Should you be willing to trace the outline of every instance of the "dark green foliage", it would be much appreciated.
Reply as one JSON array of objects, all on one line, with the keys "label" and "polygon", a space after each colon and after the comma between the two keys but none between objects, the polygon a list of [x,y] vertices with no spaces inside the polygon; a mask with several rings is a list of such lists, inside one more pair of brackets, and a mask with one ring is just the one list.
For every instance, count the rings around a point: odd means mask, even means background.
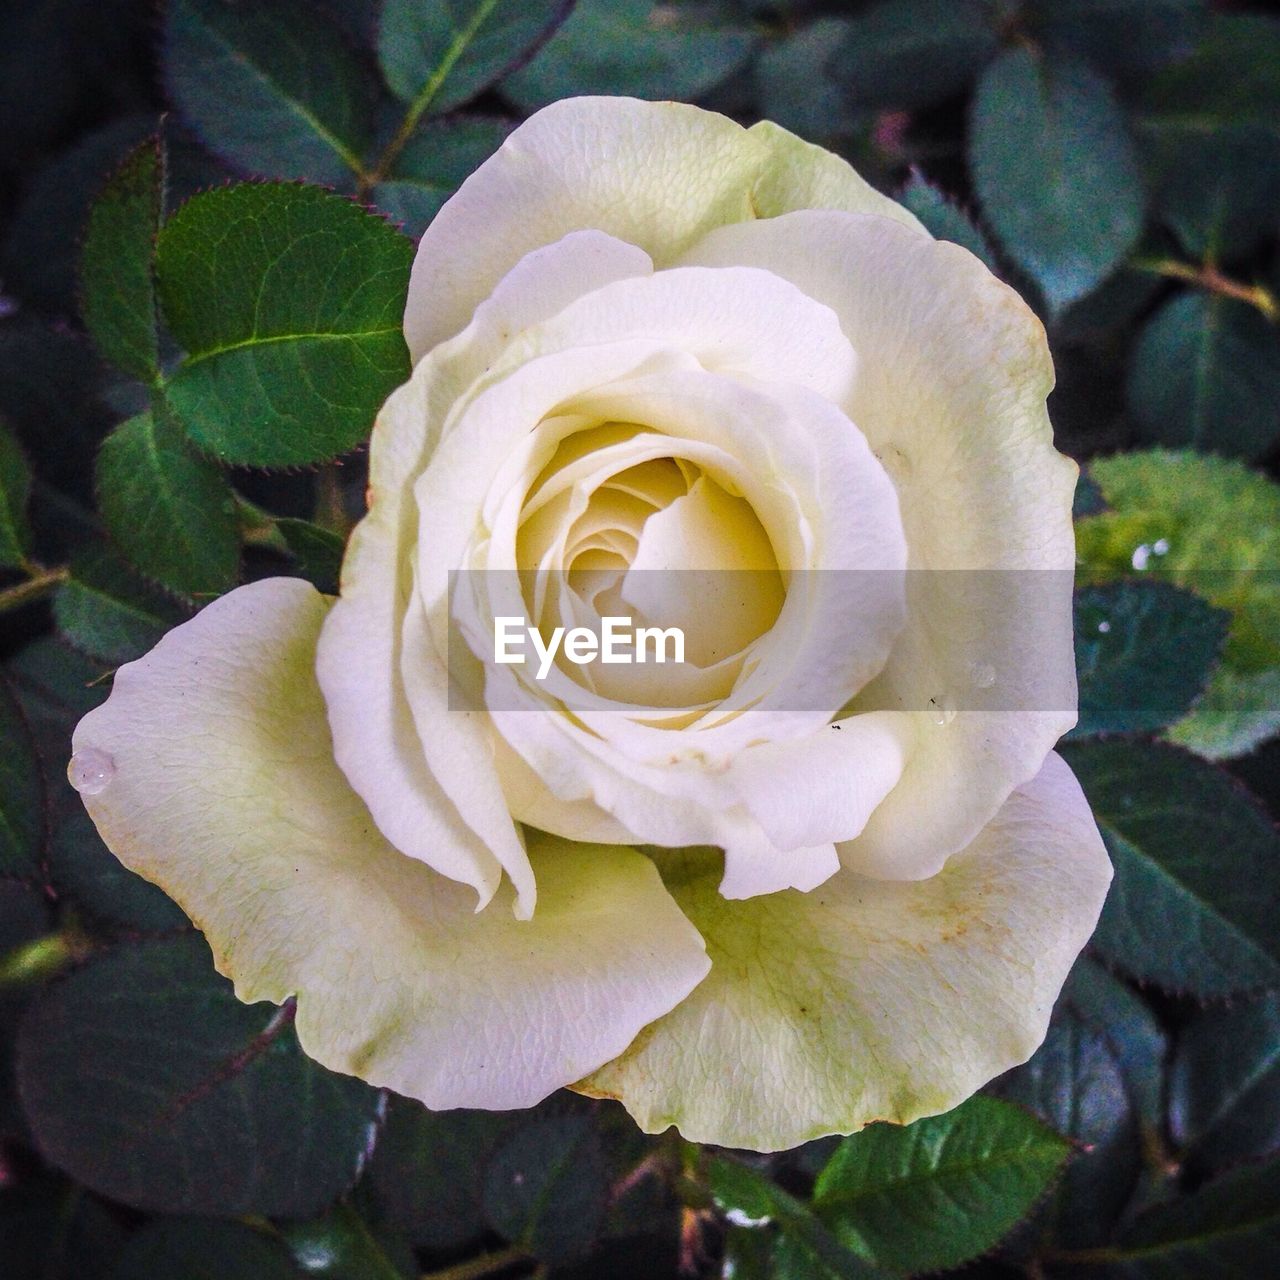
[{"label": "dark green foliage", "polygon": [[1196,1194],[1155,1205],[1121,1232],[1112,1252],[1125,1273],[1146,1280],[1181,1280],[1186,1276],[1207,1277],[1223,1280],[1251,1280],[1274,1273],[1280,1266],[1280,1160],[1265,1164],[1242,1167],[1204,1186]]},{"label": "dark green foliage", "polygon": [[1175,447],[1194,447],[1209,452],[1255,458],[1265,453],[1280,434],[1276,405],[1280,402],[1280,332],[1254,308],[1242,302],[1205,293],[1187,292],[1174,297],[1152,317],[1140,334],[1133,353],[1126,395],[1136,425],[1145,441]]},{"label": "dark green foliage", "polygon": [[164,65],[171,95],[184,116],[209,146],[242,170],[267,177],[304,178],[323,183],[346,183],[361,170],[361,159],[372,133],[373,85],[362,64],[336,28],[331,27],[316,7],[301,0],[275,0],[270,4],[242,4],[229,0],[175,0],[167,6]]},{"label": "dark green foliage", "polygon": [[1072,736],[1082,737],[1102,733],[1140,733],[1162,729],[1184,716],[1202,692],[1217,661],[1227,633],[1230,616],[1191,592],[1160,581],[1125,581],[1079,589],[1075,603],[1075,639],[1081,715]]},{"label": "dark green foliage", "polygon": [[1211,1009],[1194,1018],[1180,1036],[1170,1076],[1170,1126],[1175,1139],[1198,1162],[1219,1169],[1275,1153],[1280,1146],[1280,1001],[1274,994],[1233,1007]]},{"label": "dark green foliage", "polygon": [[853,101],[864,106],[911,108],[926,106],[966,87],[995,52],[998,44],[991,8],[980,0],[880,0],[848,24],[843,43],[832,64],[834,73],[847,87]]},{"label": "dark green foliage", "polygon": [[29,465],[18,442],[4,424],[0,421],[0,568],[18,567],[24,564],[29,550],[30,538],[27,517],[27,510],[31,480]]},{"label": "dark green foliage", "polygon": [[939,239],[951,241],[967,249],[995,271],[997,267],[996,257],[982,232],[963,210],[917,172],[900,193],[900,200],[921,222],[932,235]]},{"label": "dark green foliage", "polygon": [[378,56],[389,88],[419,116],[426,110],[441,114],[466,102],[529,57],[550,35],[572,10],[574,0],[556,0],[535,6],[519,0],[386,0],[383,6],[378,39]]},{"label": "dark green foliage", "polygon": [[599,1232],[606,1207],[603,1155],[598,1134],[588,1117],[571,1115],[548,1118],[519,1129],[497,1148],[489,1163],[482,1200],[489,1224],[502,1235],[549,1263],[562,1263],[588,1252]]},{"label": "dark green foliage", "polygon": [[169,628],[185,618],[187,611],[174,600],[141,579],[107,549],[93,549],[82,552],[72,562],[69,579],[59,588],[53,607],[58,626],[69,641],[87,655],[115,666],[142,656]]},{"label": "dark green foliage", "polygon": [[321,591],[330,594],[337,594],[339,574],[345,543],[337,534],[311,522],[292,518],[276,520],[275,526],[282,536],[301,574]]},{"label": "dark green foliage", "polygon": [[260,1229],[236,1222],[193,1218],[160,1219],[134,1235],[121,1255],[114,1273],[115,1280],[209,1280],[297,1280],[300,1274],[283,1243]]},{"label": "dark green foliage", "polygon": [[5,745],[0,759],[0,875],[29,878],[38,873],[44,833],[45,817],[42,778],[35,745],[21,708],[6,682],[0,679],[0,739]]},{"label": "dark green foliage", "polygon": [[374,187],[372,195],[376,204],[391,220],[401,223],[405,234],[418,237],[442,205],[468,175],[495,151],[509,130],[501,120],[459,117],[446,121],[428,121],[418,127],[398,154],[386,176]]},{"label": "dark green foliage", "polygon": [[204,939],[193,935],[119,946],[41,994],[24,1021],[17,1057],[19,1087],[26,1115],[45,1156],[93,1189],[136,1207],[172,1213],[305,1215],[319,1210],[356,1180],[380,1107],[379,1094],[360,1082],[329,1073],[303,1056],[293,1032],[291,1008],[240,1004],[227,982],[211,972]]},{"label": "dark green foliage", "polygon": [[103,358],[130,376],[149,384],[159,378],[159,343],[152,267],[155,241],[160,226],[164,160],[158,139],[150,139],[131,152],[91,208],[84,240],[81,270],[82,313],[86,325]]},{"label": "dark green foliage", "polygon": [[1280,896],[1280,834],[1259,807],[1223,773],[1186,752],[1172,748],[1119,742],[1074,745],[1066,754],[1091,803],[1115,867],[1115,876],[1094,943],[1107,959],[1134,977],[1173,990],[1213,997],[1280,984],[1280,937],[1274,928],[1274,903]]},{"label": "dark green foliage", "polygon": [[1109,87],[1087,64],[1069,59],[1046,60],[1023,48],[1004,52],[985,72],[974,97],[970,142],[972,176],[988,222],[1008,254],[1035,279],[1054,311],[1090,292],[1113,271],[1140,235],[1143,215],[1142,183],[1124,116]]},{"label": "dark green foliage", "polygon": [[701,21],[696,9],[659,12],[646,0],[578,0],[573,11],[555,35],[529,64],[503,81],[503,92],[526,113],[565,96],[596,93],[621,94],[645,98],[695,98],[723,82],[746,62],[756,41],[748,26]]}]

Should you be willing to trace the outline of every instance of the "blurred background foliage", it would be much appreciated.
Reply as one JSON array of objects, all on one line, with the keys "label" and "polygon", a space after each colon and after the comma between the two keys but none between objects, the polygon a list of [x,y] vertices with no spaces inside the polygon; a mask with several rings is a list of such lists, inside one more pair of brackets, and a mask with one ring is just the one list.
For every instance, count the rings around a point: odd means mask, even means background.
[{"label": "blurred background foliage", "polygon": [[[969,1277],[1267,1277],[1280,1274],[1280,747],[1280,254],[1280,21],[1262,4],[1177,0],[716,0],[655,4],[647,0],[4,0],[0,5],[0,1200],[0,1275],[6,1280],[562,1277],[870,1277],[957,1269]],[[951,1115],[759,1158],[641,1136],[617,1106],[561,1094],[528,1114],[433,1113],[317,1067],[299,1052],[290,1007],[240,1006],[181,911],[109,856],[63,778],[71,725],[107,694],[110,672],[214,595],[264,573],[298,573],[332,591],[343,538],[362,501],[361,441],[379,401],[408,369],[402,345],[375,336],[402,303],[412,238],[524,114],[561,96],[595,92],[693,100],[748,122],[766,116],[834,150],[1019,289],[1045,320],[1059,375],[1051,406],[1060,447],[1088,466],[1078,494],[1080,723],[1065,748],[1091,799],[1118,872],[1097,936],[1073,972],[1041,1051]],[[259,218],[287,253],[290,226],[361,252],[331,298],[306,263],[293,263],[264,314],[284,319],[299,296],[339,340],[315,352],[220,354],[265,269],[239,226]],[[311,183],[227,188],[244,177]],[[360,288],[362,315],[337,315]]]}]

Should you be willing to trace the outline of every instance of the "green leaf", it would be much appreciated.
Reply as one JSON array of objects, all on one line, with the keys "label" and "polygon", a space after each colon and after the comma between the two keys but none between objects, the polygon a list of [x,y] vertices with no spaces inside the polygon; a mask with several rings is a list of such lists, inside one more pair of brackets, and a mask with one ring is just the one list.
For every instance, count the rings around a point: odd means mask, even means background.
[{"label": "green leaf", "polygon": [[493,1229],[549,1264],[560,1264],[587,1253],[599,1234],[606,1207],[605,1170],[600,1142],[590,1116],[570,1115],[539,1118],[515,1131],[493,1154],[485,1179],[483,1200],[486,1216]]},{"label": "green leaf", "polygon": [[360,1081],[328,1072],[303,1055],[292,1028],[292,1006],[244,1005],[236,999],[230,984],[213,972],[207,944],[197,934],[116,946],[41,993],[23,1021],[17,1055],[18,1084],[36,1143],[47,1159],[93,1190],[145,1211],[233,1216],[247,1213],[300,1217],[317,1213],[354,1182],[371,1140],[381,1096]]},{"label": "green leaf", "polygon": [[70,579],[60,587],[54,599],[54,616],[59,628],[68,641],[84,653],[115,665],[136,659],[148,651],[169,628],[186,619],[187,613],[174,601],[135,576],[125,564],[106,551],[88,551],[73,558]]},{"label": "green leaf", "polygon": [[1073,501],[1073,519],[1077,520],[1087,516],[1098,514],[1106,510],[1106,505],[1101,489],[1086,470],[1082,470],[1079,475]]},{"label": "green leaf", "polygon": [[1167,1042],[1149,1007],[1097,963],[1084,957],[1077,961],[1055,1009],[1047,1039],[1027,1063],[1007,1073],[994,1084],[1000,1096],[1030,1108],[1059,1132],[1071,1136],[1080,1146],[1051,1195],[1028,1226],[1024,1236],[1075,1250],[1103,1245],[1130,1200],[1142,1168],[1143,1143],[1153,1150],[1163,1138],[1162,1082]]},{"label": "green leaf", "polygon": [[151,1222],[131,1236],[113,1272],[113,1280],[273,1280],[300,1280],[301,1273],[293,1264],[287,1249],[277,1237],[262,1229],[237,1222],[190,1218],[167,1218]]},{"label": "green leaf", "polygon": [[1280,996],[1273,995],[1233,1008],[1214,1009],[1198,1015],[1180,1033],[1170,1075],[1170,1129],[1174,1140],[1200,1164],[1219,1169],[1275,1153],[1280,1147]]},{"label": "green leaf", "polygon": [[18,443],[4,423],[0,421],[0,568],[19,567],[26,565],[30,542],[26,511],[31,483],[30,467]]},{"label": "green leaf", "polygon": [[995,255],[985,236],[968,215],[917,170],[900,194],[899,199],[920,221],[935,238],[953,242],[969,250],[993,271],[997,270]]},{"label": "green leaf", "polygon": [[833,60],[833,69],[855,102],[865,107],[914,109],[927,106],[964,89],[996,51],[998,43],[990,8],[979,0],[882,0],[849,22],[845,43]]},{"label": "green leaf", "polygon": [[1144,733],[1164,728],[1185,715],[1205,687],[1218,660],[1231,616],[1188,591],[1160,581],[1124,581],[1080,588],[1075,599],[1075,644],[1081,717],[1070,736],[1083,737],[1107,733]]},{"label": "green leaf", "polygon": [[486,1227],[482,1206],[483,1166],[495,1144],[511,1127],[511,1118],[501,1113],[459,1110],[442,1113],[431,1112],[412,1100],[395,1097],[390,1101],[387,1120],[366,1176],[382,1218],[408,1235],[416,1245],[433,1250],[454,1250],[474,1242],[482,1236]]},{"label": "green leaf", "polygon": [[1280,135],[1252,126],[1238,126],[1205,135],[1176,130],[1170,138],[1157,135],[1152,147],[1152,165],[1157,175],[1155,207],[1161,221],[1174,232],[1185,249],[1198,259],[1219,261],[1243,258],[1276,231],[1280,191]]},{"label": "green leaf", "polygon": [[1280,135],[1280,22],[1257,14],[1214,14],[1193,54],[1157,75],[1148,86],[1142,102],[1141,124],[1146,128],[1205,134],[1232,125],[1256,125]]},{"label": "green leaf", "polygon": [[429,108],[440,114],[468,101],[532,55],[568,16],[574,0],[560,0],[534,5],[517,0],[385,0],[378,40],[379,60],[390,89],[409,106],[414,120]]},{"label": "green leaf", "polygon": [[364,68],[339,31],[313,6],[298,0],[275,0],[270,4],[238,4],[228,0],[170,0],[165,23],[163,65],[171,99],[210,148],[246,171],[266,176],[341,183],[361,173],[361,158],[372,136],[373,86]]},{"label": "green leaf", "polygon": [[1181,293],[1163,306],[1144,328],[1133,351],[1126,395],[1136,425],[1145,441],[1173,446],[1191,446],[1202,450],[1253,457],[1265,454],[1280,432],[1275,406],[1280,400],[1280,332],[1253,307],[1209,292],[1195,290]]},{"label": "green leaf", "polygon": [[43,840],[45,835],[43,778],[34,742],[22,711],[6,680],[0,678],[0,765],[0,876],[32,877],[39,874]]},{"label": "green leaf", "polygon": [[79,246],[94,199],[101,193],[105,177],[123,163],[130,151],[156,131],[155,115],[135,113],[115,117],[61,150],[20,185],[22,193],[8,221],[0,250],[0,269],[6,290],[46,314],[71,314],[78,311]]},{"label": "green leaf", "polygon": [[1164,1088],[1163,1069],[1167,1051],[1166,1037],[1150,1007],[1120,980],[1088,956],[1082,956],[1075,964],[1064,987],[1061,1002],[1082,1023],[1105,1036],[1120,1066],[1128,1093],[1143,1124],[1153,1132],[1162,1128],[1164,1116]]},{"label": "green leaf", "polygon": [[1143,219],[1142,179],[1122,113],[1107,84],[1084,64],[1069,60],[1046,62],[1024,47],[1005,51],[984,73],[974,98],[970,134],[970,161],[973,179],[987,222],[1011,257],[1034,277],[1053,312],[1091,291],[1119,264],[1140,235]]},{"label": "green leaf", "polygon": [[695,99],[721,83],[747,62],[757,42],[754,34],[745,28],[728,25],[709,25],[673,6],[654,5],[651,0],[580,0],[561,28],[529,64],[503,81],[502,93],[527,112],[564,97],[580,94],[620,94],[651,99]]},{"label": "green leaf", "polygon": [[345,550],[345,542],[340,536],[311,522],[295,518],[279,518],[274,525],[283,537],[303,576],[325,594],[337,594],[340,570]]},{"label": "green leaf", "polygon": [[[1097,288],[1068,307],[1053,319],[1055,339],[1060,343],[1096,344],[1101,337],[1109,336],[1123,329],[1126,338],[1140,312],[1146,310],[1154,297],[1164,285],[1162,278],[1151,272],[1122,266]],[[1098,373],[1095,352],[1087,352],[1089,391],[1096,398]]]},{"label": "green leaf", "polygon": [[1274,927],[1274,903],[1280,895],[1280,834],[1257,804],[1223,772],[1189,754],[1166,746],[1102,741],[1063,748],[1091,804],[1114,865],[1115,876],[1093,943],[1108,961],[1141,981],[1211,999],[1280,983],[1280,938]]},{"label": "green leaf", "polygon": [[1191,51],[1206,19],[1206,0],[1032,0],[1025,15],[1031,32],[1042,42],[1066,47],[1108,74],[1120,76],[1143,75]]},{"label": "green leaf", "polygon": [[92,205],[82,244],[80,274],[82,315],[91,337],[104,359],[129,376],[148,384],[159,378],[159,353],[153,270],[154,245],[160,226],[164,161],[158,137],[152,137],[131,152]]},{"label": "green leaf", "polygon": [[67,814],[83,814],[83,804],[66,777],[66,767],[71,755],[71,733],[81,717],[104,700],[109,691],[100,665],[54,637],[44,637],[26,646],[6,665],[5,674],[19,702],[42,765],[52,825],[55,829]]},{"label": "green leaf", "polygon": [[396,157],[387,178],[376,185],[372,193],[373,201],[392,220],[401,223],[406,234],[416,238],[420,235],[444,203],[470,174],[497,149],[509,131],[509,125],[502,121],[478,118],[428,121],[419,127]]},{"label": "green leaf", "polygon": [[[49,876],[62,901],[73,902],[81,915],[109,932],[154,933],[188,928],[191,924],[183,910],[158,887],[127,869],[106,847],[83,807],[66,815],[54,833],[50,843]],[[63,769],[70,754],[69,746],[60,764]]]},{"label": "green leaf", "polygon": [[833,76],[830,65],[834,54],[843,45],[851,24],[849,19],[820,17],[764,48],[755,62],[754,75],[760,115],[811,140],[846,136],[859,131],[870,118],[852,104],[844,84]]},{"label": "green leaf", "polygon": [[168,222],[159,237],[157,263],[160,294],[168,324],[189,355],[168,383],[167,398],[197,443],[226,461],[257,466],[280,466],[318,461],[349,449],[366,436],[376,412],[391,391],[409,376],[409,359],[401,328],[412,255],[412,242],[348,200],[311,187],[259,183],[216,190],[189,200]]},{"label": "green leaf", "polygon": [[1095,578],[1156,571],[1177,585],[1186,586],[1233,616],[1222,661],[1192,713],[1169,730],[1170,738],[1212,759],[1241,754],[1280,728],[1280,488],[1234,461],[1187,453],[1155,451],[1095,459],[1090,469],[1110,510],[1077,523],[1077,550],[1085,573]]},{"label": "green leaf", "polygon": [[706,1184],[719,1208],[735,1227],[759,1229],[776,1227],[780,1235],[775,1250],[776,1276],[812,1280],[867,1280],[881,1273],[871,1262],[841,1245],[808,1206],[759,1173],[740,1162],[714,1156],[705,1165]]},{"label": "green leaf", "polygon": [[993,1247],[1035,1203],[1067,1159],[1070,1144],[1020,1108],[978,1095],[945,1115],[927,1118],[905,1127],[875,1124],[845,1140],[819,1176],[814,1193],[814,1209],[846,1247],[867,1251],[880,1266],[899,1272],[933,1271],[952,1267]]},{"label": "green leaf", "polygon": [[1106,1260],[1123,1266],[1123,1275],[1146,1280],[1253,1280],[1280,1272],[1280,1160],[1265,1165],[1245,1167],[1221,1177],[1188,1196],[1182,1196],[1154,1206],[1121,1231],[1114,1245],[1106,1251]]},{"label": "green leaf", "polygon": [[357,1212],[349,1205],[339,1204],[324,1216],[282,1226],[282,1234],[300,1270],[308,1276],[321,1277],[325,1280],[416,1280],[419,1272],[411,1250],[399,1240],[379,1239]]},{"label": "green leaf", "polygon": [[144,412],[118,426],[102,445],[95,469],[100,511],[111,536],[132,564],[144,575],[190,597],[210,597],[228,589],[235,584],[239,561],[239,539],[234,496],[218,465],[197,454],[163,405],[155,412]]}]

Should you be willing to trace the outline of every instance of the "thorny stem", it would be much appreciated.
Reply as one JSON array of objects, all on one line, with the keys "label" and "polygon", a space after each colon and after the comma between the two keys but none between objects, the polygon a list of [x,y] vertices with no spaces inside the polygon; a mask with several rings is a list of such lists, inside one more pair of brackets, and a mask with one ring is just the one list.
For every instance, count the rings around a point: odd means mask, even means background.
[{"label": "thorny stem", "polygon": [[1181,280],[1222,296],[1238,300],[1254,307],[1273,323],[1280,321],[1280,302],[1272,292],[1262,285],[1247,285],[1223,275],[1212,261],[1197,265],[1169,258],[1139,258],[1131,264],[1137,269],[1167,278]]}]

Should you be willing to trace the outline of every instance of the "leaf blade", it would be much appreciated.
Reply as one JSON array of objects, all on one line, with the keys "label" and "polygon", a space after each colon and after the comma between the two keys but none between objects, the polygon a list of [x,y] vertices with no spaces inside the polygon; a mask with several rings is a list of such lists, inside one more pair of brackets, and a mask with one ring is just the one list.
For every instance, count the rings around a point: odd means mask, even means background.
[{"label": "leaf blade", "polygon": [[1066,1161],[1070,1148],[1068,1142],[1019,1107],[978,1095],[946,1115],[927,1118],[905,1127],[874,1125],[844,1140],[818,1178],[813,1199],[816,1211],[845,1245],[861,1242],[880,1266],[903,1273],[950,1268],[994,1246],[1036,1201]]},{"label": "leaf blade", "polygon": [[162,404],[119,425],[104,442],[96,463],[96,485],[102,517],[117,544],[139,572],[189,597],[210,597],[234,586],[239,560],[239,539],[232,491],[218,466],[194,452]]},{"label": "leaf blade", "polygon": [[93,340],[104,359],[137,380],[151,385],[159,378],[159,349],[153,269],[154,243],[160,227],[164,161],[158,137],[152,137],[130,152],[91,207],[82,247],[80,280],[83,318]]},{"label": "leaf blade", "polygon": [[167,399],[197,444],[223,460],[254,466],[281,466],[320,461],[350,449],[364,437],[385,397],[408,376],[409,362],[401,325],[412,253],[412,242],[350,201],[315,188],[285,184],[256,184],[220,189],[192,199],[166,224],[158,242],[157,267],[161,301],[170,327],[189,355],[168,382]]}]

